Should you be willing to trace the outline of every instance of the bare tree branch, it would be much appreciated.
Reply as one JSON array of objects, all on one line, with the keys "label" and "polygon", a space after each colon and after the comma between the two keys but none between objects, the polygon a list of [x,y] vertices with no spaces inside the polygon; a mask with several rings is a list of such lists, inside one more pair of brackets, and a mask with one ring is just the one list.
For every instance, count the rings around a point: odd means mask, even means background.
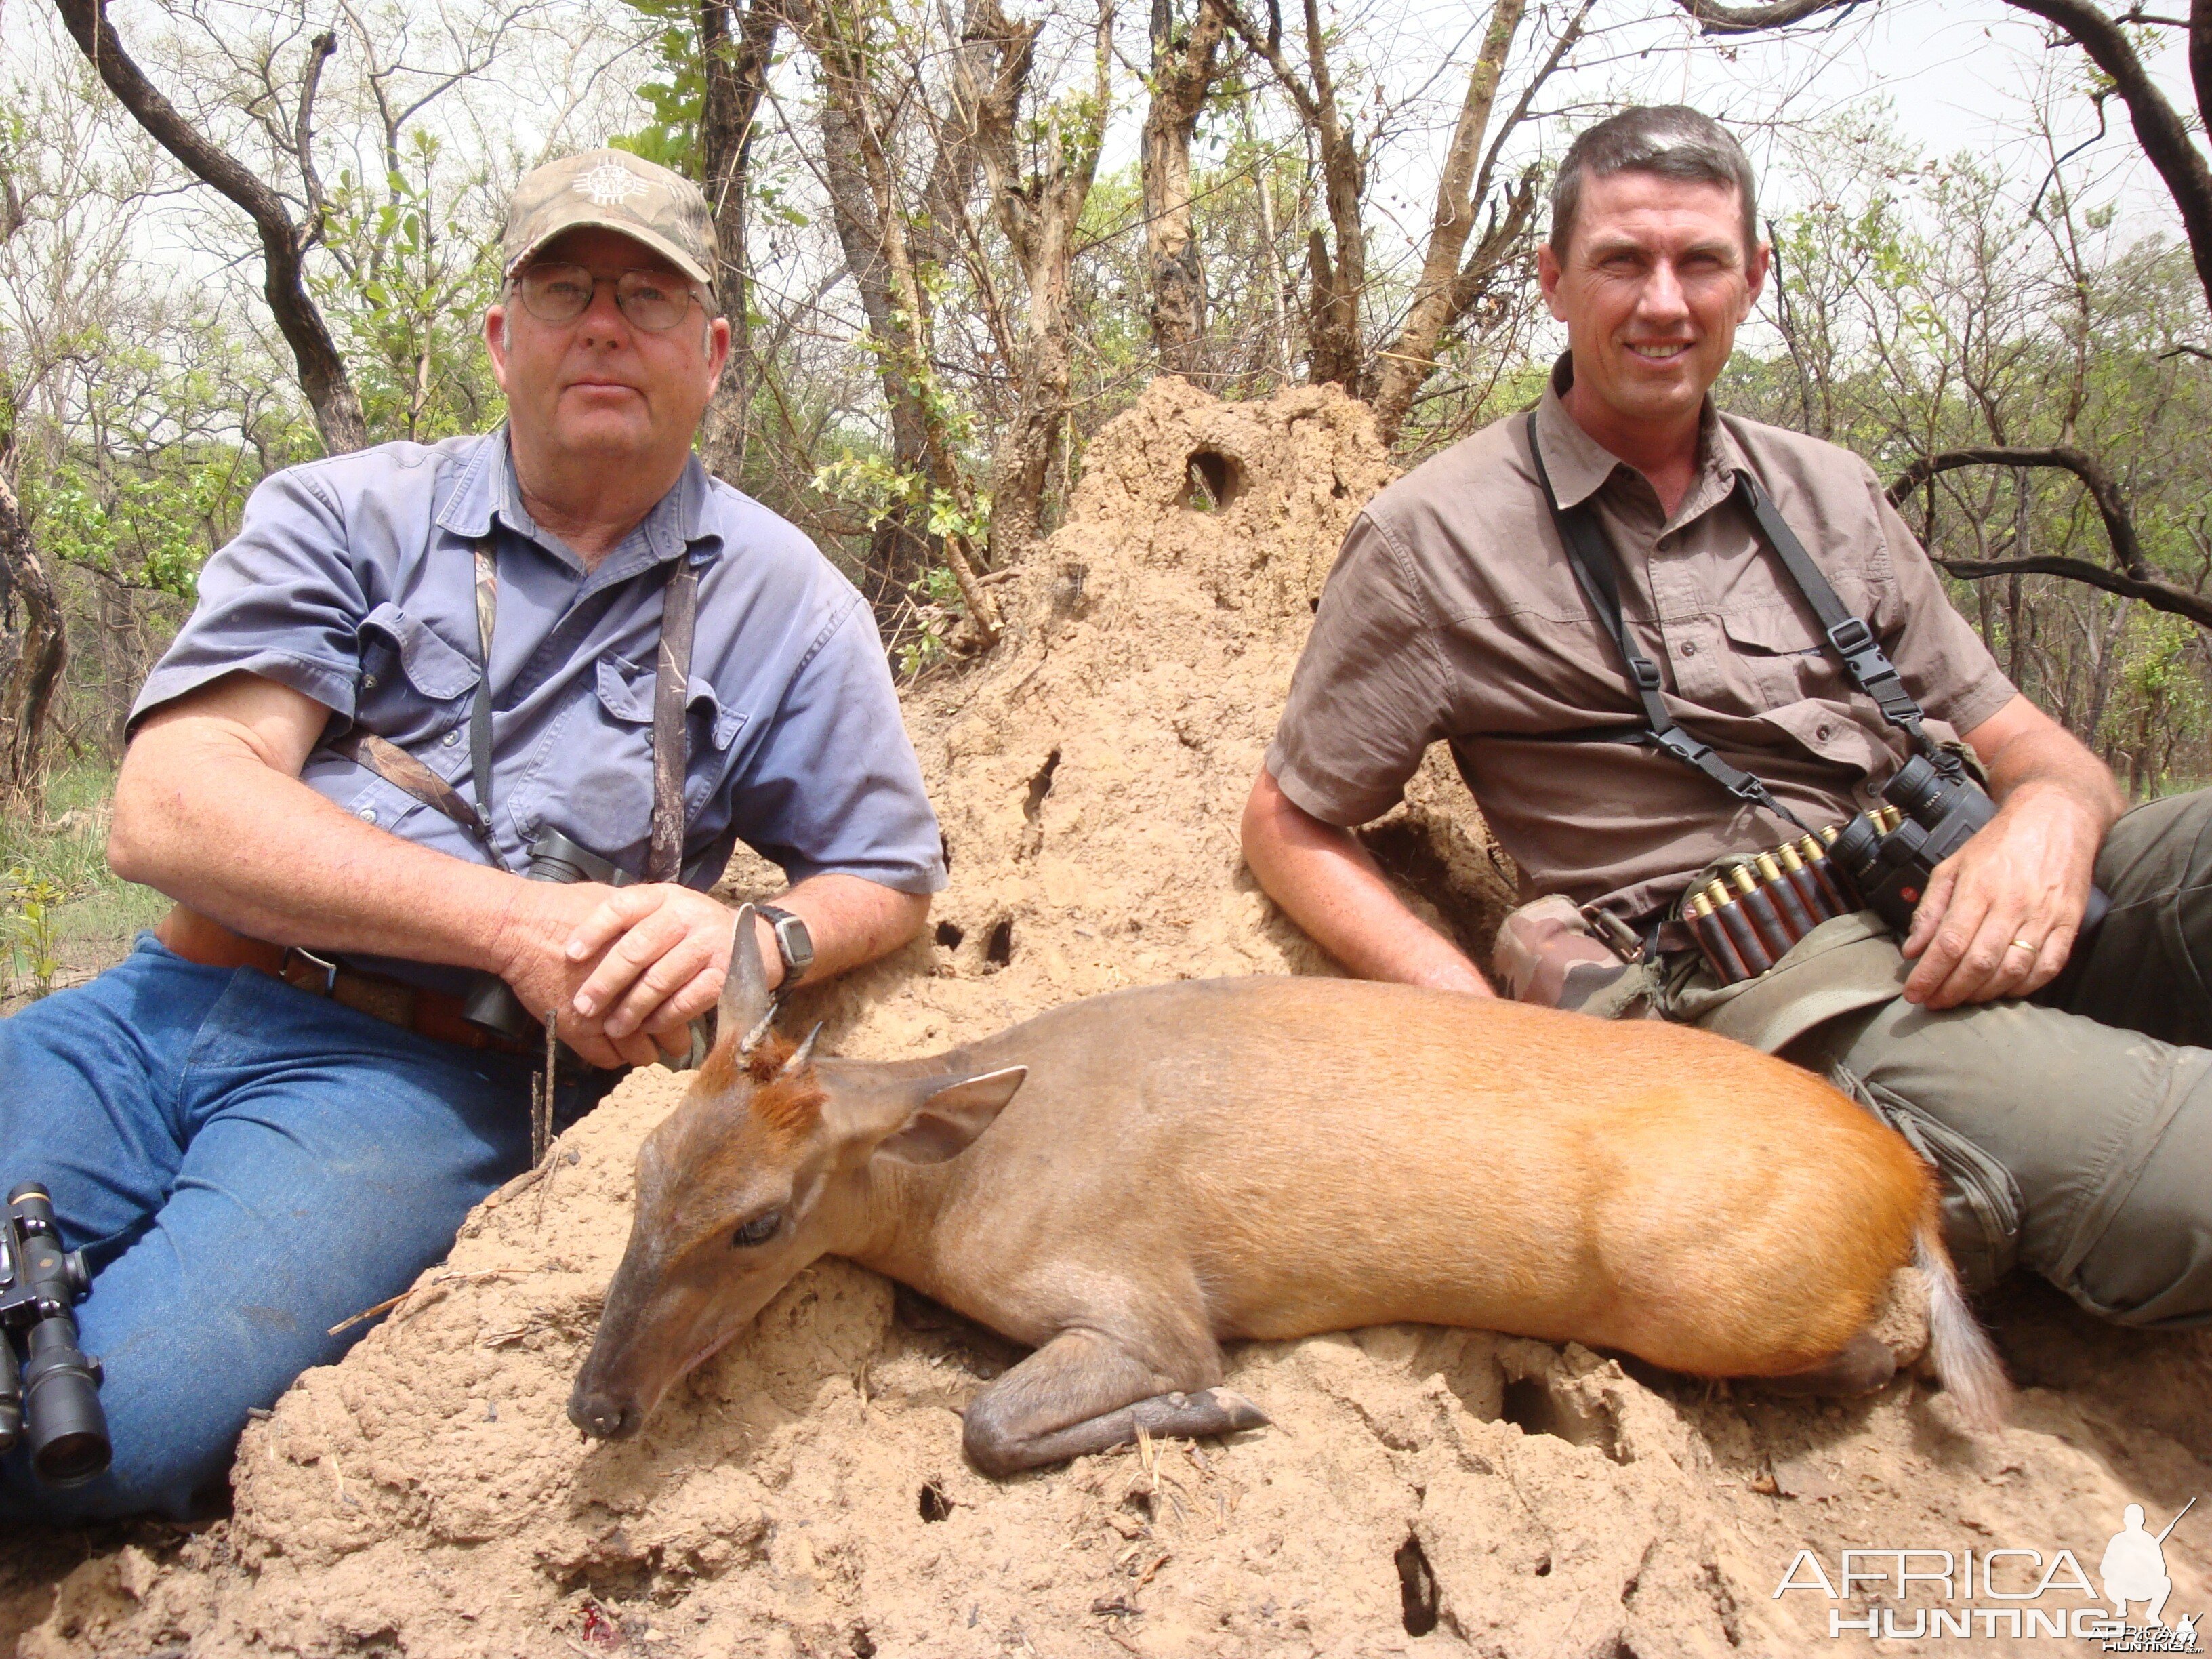
[{"label": "bare tree branch", "polygon": [[2100,464],[2079,450],[2063,446],[2039,448],[2002,446],[1975,446],[1947,451],[1917,459],[1888,485],[1887,498],[1895,506],[1938,474],[1964,467],[1984,465],[2023,467],[2057,467],[2073,472],[2088,490],[2103,520],[2117,565],[2129,578],[2140,582],[2157,580],[2142,550],[2130,512],[2116,483]]},{"label": "bare tree branch", "polygon": [[1698,23],[1703,33],[1714,35],[1753,33],[1788,27],[1829,11],[1844,15],[1868,0],[1771,0],[1771,3],[1734,5],[1717,3],[1715,0],[1677,0],[1677,3]]},{"label": "bare tree branch", "polygon": [[54,0],[69,33],[111,91],[143,129],[185,167],[246,212],[256,226],[264,257],[264,295],[294,356],[300,381],[328,451],[335,453],[364,447],[368,435],[360,401],[319,309],[307,290],[301,258],[304,239],[274,190],[190,125],[127,55],[106,14],[105,0]]},{"label": "bare tree branch", "polygon": [[1936,562],[1953,576],[1970,580],[2025,574],[2047,574],[2083,583],[2185,618],[2203,628],[2212,629],[2212,601],[2179,586],[2155,579],[2139,579],[2087,561],[2059,556],[2038,556],[2016,558],[1984,560],[1936,558]]},{"label": "bare tree branch", "polygon": [[[2087,53],[2126,103],[2139,144],[2165,183],[2179,212],[2201,284],[2212,301],[2212,173],[2181,115],[2163,94],[2137,53],[2122,20],[2114,18],[2090,0],[2006,0],[2007,4],[2056,26]],[[1839,18],[1865,0],[1773,0],[1773,3],[1732,6],[1709,0],[1675,0],[1707,34],[1742,33],[1781,27],[1833,11]],[[2191,0],[2190,64],[2200,118],[2212,118],[2212,3]]]}]

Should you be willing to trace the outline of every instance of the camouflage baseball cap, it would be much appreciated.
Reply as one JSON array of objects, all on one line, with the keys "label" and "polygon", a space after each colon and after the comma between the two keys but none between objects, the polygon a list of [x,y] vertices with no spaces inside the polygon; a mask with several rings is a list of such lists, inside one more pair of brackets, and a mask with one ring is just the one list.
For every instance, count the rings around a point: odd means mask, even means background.
[{"label": "camouflage baseball cap", "polygon": [[537,250],[564,231],[580,227],[599,227],[629,236],[660,253],[684,273],[713,289],[717,262],[717,240],[706,199],[696,185],[674,172],[625,152],[602,148],[574,155],[536,168],[523,178],[514,190],[502,241],[502,271],[509,276]]}]

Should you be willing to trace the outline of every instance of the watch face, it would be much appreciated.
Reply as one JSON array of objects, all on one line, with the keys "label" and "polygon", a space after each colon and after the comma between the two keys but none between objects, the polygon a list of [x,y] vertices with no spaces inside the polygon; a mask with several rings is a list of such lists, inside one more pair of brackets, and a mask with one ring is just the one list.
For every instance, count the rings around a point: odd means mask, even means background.
[{"label": "watch face", "polygon": [[779,945],[789,966],[801,970],[811,962],[814,953],[810,933],[805,921],[797,916],[787,914],[775,923]]}]

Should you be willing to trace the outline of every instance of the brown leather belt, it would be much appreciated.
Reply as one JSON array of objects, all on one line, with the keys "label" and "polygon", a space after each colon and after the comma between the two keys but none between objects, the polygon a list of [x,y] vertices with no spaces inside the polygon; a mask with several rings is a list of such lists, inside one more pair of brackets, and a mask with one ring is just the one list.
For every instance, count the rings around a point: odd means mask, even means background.
[{"label": "brown leather belt", "polygon": [[434,1040],[514,1055],[531,1052],[533,1045],[483,1030],[462,1016],[462,999],[393,978],[355,969],[297,947],[284,947],[243,935],[180,904],[174,907],[155,929],[155,937],[175,954],[198,964],[224,969],[253,968],[302,990]]}]

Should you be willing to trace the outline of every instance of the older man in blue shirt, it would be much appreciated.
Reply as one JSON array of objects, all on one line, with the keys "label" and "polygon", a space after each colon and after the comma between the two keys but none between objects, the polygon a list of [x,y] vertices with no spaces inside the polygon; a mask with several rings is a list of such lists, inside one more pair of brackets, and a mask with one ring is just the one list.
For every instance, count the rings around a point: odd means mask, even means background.
[{"label": "older man in blue shirt", "polygon": [[[80,1313],[84,1347],[103,1358],[114,1467],[88,1485],[58,1492],[32,1480],[19,1450],[0,1464],[0,1517],[58,1519],[155,1510],[184,1516],[219,1482],[246,1415],[360,1334],[329,1328],[392,1295],[445,1252],[468,1208],[528,1161],[533,1045],[476,1023],[467,994],[494,975],[592,1068],[642,1063],[684,1047],[688,1022],[713,1006],[732,952],[732,912],[706,895],[739,839],[782,866],[793,884],[758,927],[772,980],[832,975],[909,939],[945,878],[940,841],[868,610],[799,531],[703,471],[690,444],[728,352],[728,324],[714,313],[712,222],[694,186],[633,156],[603,150],[541,167],[518,189],[506,237],[507,283],[484,329],[510,416],[501,432],[427,447],[398,443],[288,470],[256,489],[238,537],[206,567],[198,609],[139,696],[116,799],[112,864],[178,901],[171,918],[119,968],[0,1023],[0,1179],[40,1178],[51,1189],[66,1243],[84,1247],[96,1274]],[[532,882],[521,874],[556,834],[609,861],[639,885]],[[577,1068],[563,1106],[594,1099],[611,1073]]]}]

